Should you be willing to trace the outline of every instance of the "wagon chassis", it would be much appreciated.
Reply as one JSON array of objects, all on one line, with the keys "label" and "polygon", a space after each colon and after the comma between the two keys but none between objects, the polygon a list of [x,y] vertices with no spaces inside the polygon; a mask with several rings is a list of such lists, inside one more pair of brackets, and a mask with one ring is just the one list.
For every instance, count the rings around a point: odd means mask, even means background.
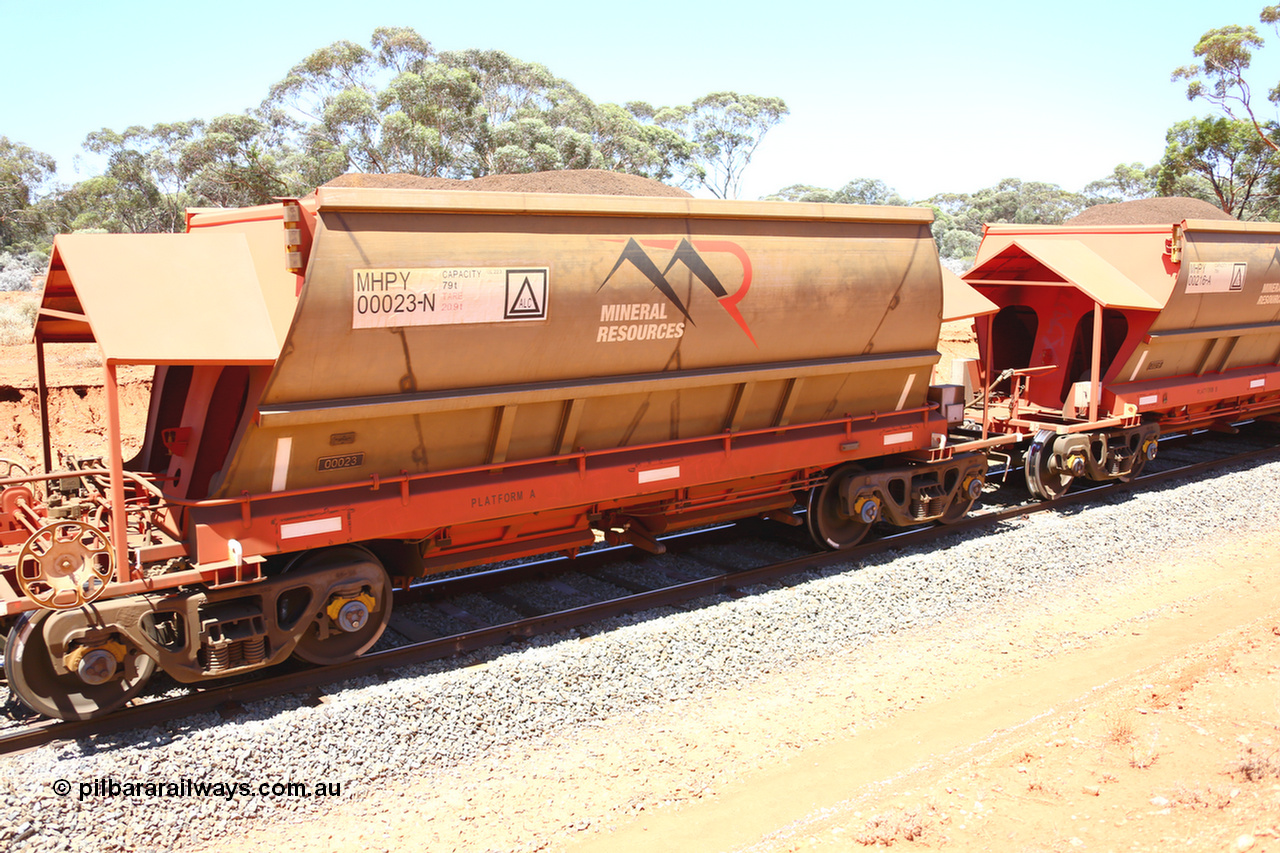
[{"label": "wagon chassis", "polygon": [[[37,513],[36,485],[87,480],[110,485],[87,496],[80,514],[97,520],[105,530],[126,528],[129,537],[114,537],[113,573],[92,598],[159,592],[198,583],[217,589],[262,581],[263,555],[392,537],[421,543],[427,560],[450,555],[450,528],[464,526],[483,515],[464,507],[479,488],[491,489],[492,476],[502,474],[505,491],[548,494],[540,503],[525,502],[521,514],[567,510],[580,513],[584,524],[560,548],[550,549],[534,537],[524,541],[514,525],[496,555],[487,551],[445,567],[456,568],[553,550],[571,551],[595,542],[587,523],[666,514],[684,527],[718,521],[717,508],[737,516],[759,514],[794,505],[794,492],[805,492],[825,479],[824,471],[839,464],[880,456],[888,433],[896,443],[917,444],[932,431],[945,430],[931,405],[900,411],[604,450],[435,472],[410,473],[303,489],[212,500],[183,500],[166,496],[152,481],[132,472],[99,467],[77,467],[58,472],[0,479],[0,490],[16,507],[23,527],[0,533],[0,545],[15,545],[35,535],[50,520]],[[647,471],[672,469],[672,465],[701,473],[694,486],[641,491],[634,484]],[[41,605],[19,593],[18,569],[0,572],[1,618],[36,609]],[[330,519],[346,513],[340,535],[330,531],[289,537],[280,527]],[[954,448],[902,455],[905,463],[929,466],[951,459]],[[768,486],[715,490],[716,484],[738,482],[755,477],[772,477]],[[158,521],[179,511],[187,516],[186,536]],[[180,558],[195,568],[155,573],[146,569]],[[123,501],[111,501],[121,479],[131,487]],[[754,502],[776,504],[753,513],[735,505]],[[578,510],[562,496],[587,496]],[[82,596],[63,606],[73,607],[88,603]],[[422,524],[422,519],[443,518],[448,522]],[[630,490],[637,497],[618,500]],[[118,516],[110,507],[124,506]]]}]

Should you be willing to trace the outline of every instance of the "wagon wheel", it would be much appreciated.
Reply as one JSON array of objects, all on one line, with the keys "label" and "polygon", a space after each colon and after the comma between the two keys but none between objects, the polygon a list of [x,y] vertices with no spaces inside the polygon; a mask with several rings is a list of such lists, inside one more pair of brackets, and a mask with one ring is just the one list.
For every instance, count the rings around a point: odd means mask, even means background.
[{"label": "wagon wheel", "polygon": [[155,661],[139,651],[125,649],[124,661],[118,661],[111,651],[96,648],[81,656],[76,672],[60,674],[54,669],[44,631],[50,610],[24,612],[10,632],[5,644],[4,669],[12,693],[26,706],[39,714],[65,720],[87,720],[104,715],[122,706],[141,692],[155,669]]},{"label": "wagon wheel", "polygon": [[1122,482],[1129,482],[1139,477],[1149,461],[1155,458],[1157,451],[1157,441],[1153,439],[1146,441],[1140,441],[1137,449],[1134,454],[1133,462],[1130,471],[1117,478]]},{"label": "wagon wheel", "polygon": [[95,600],[104,592],[115,572],[115,557],[110,541],[102,530],[89,524],[73,520],[64,520],[47,525],[30,536],[20,552],[17,565],[17,581],[22,592],[42,608],[57,610],[73,609]]},{"label": "wagon wheel", "polygon": [[1039,430],[1026,453],[1024,466],[1027,485],[1032,495],[1047,500],[1057,499],[1066,493],[1074,478],[1071,474],[1049,471],[1049,464],[1052,458],[1052,445],[1056,436],[1051,430]]},{"label": "wagon wheel", "polygon": [[840,495],[844,484],[864,473],[862,469],[854,464],[839,469],[824,482],[810,492],[808,502],[807,525],[810,535],[818,545],[829,550],[842,550],[854,547],[863,539],[879,517],[878,505],[873,504],[862,514],[851,516],[844,512]]},{"label": "wagon wheel", "polygon": [[972,476],[964,481],[944,513],[937,521],[945,525],[957,523],[965,518],[980,496],[985,481],[980,477]]},{"label": "wagon wheel", "polygon": [[293,652],[294,657],[309,663],[323,665],[342,663],[356,658],[372,647],[382,634],[390,619],[393,590],[390,579],[377,558],[366,549],[355,546],[345,546],[306,553],[291,564],[286,571],[302,571],[310,565],[331,563],[335,560],[350,562],[371,562],[379,566],[378,578],[371,587],[367,584],[337,593],[315,603],[313,616]]}]

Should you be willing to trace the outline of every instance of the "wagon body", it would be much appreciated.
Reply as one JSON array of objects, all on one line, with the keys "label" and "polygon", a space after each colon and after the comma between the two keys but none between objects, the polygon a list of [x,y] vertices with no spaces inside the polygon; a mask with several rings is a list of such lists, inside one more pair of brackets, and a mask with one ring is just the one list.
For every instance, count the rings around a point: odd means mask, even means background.
[{"label": "wagon body", "polygon": [[516,555],[581,547],[609,526],[646,536],[683,526],[789,507],[822,471],[841,462],[928,450],[947,427],[926,400],[942,311],[942,279],[925,209],[355,188],[322,188],[309,198],[246,210],[193,212],[184,235],[74,235],[58,238],[37,336],[44,341],[97,341],[108,366],[146,362],[157,366],[145,445],[125,467],[155,481],[179,541],[137,544],[132,563],[179,554],[204,567],[349,542],[415,542],[400,573],[411,575]]},{"label": "wagon body", "polygon": [[[662,552],[661,533],[752,516],[807,527],[823,548],[851,548],[879,522],[902,526],[961,519],[984,488],[986,458],[946,442],[963,409],[952,390],[929,387],[944,307],[944,281],[924,209],[327,187],[306,198],[240,211],[192,211],[185,235],[68,235],[57,239],[35,332],[39,364],[47,343],[94,342],[104,355],[108,459],[63,459],[70,469],[29,476],[0,478],[0,605],[14,624],[4,666],[22,702],[45,715],[81,719],[107,713],[136,695],[156,667],[189,684],[244,673],[294,656],[318,665],[345,662],[371,649],[389,622],[394,588],[431,573],[549,552],[572,554],[602,539]],[[124,461],[116,370],[124,364],[155,365],[152,397],[141,451]],[[964,284],[950,280],[947,302],[982,306]]]}]

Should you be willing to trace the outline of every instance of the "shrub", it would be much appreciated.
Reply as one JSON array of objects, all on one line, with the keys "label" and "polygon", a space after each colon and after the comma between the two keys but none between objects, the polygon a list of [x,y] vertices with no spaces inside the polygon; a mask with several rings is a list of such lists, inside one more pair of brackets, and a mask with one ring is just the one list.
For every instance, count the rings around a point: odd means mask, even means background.
[{"label": "shrub", "polygon": [[33,297],[28,297],[0,303],[0,345],[9,346],[28,343],[31,339],[39,302]]}]

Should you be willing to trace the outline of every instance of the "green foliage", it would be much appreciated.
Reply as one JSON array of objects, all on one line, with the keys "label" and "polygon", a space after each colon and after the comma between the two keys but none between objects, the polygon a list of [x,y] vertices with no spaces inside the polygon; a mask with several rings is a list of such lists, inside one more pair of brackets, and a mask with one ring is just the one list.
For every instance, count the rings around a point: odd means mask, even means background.
[{"label": "green foliage", "polygon": [[1140,163],[1122,164],[1117,165],[1108,177],[1090,182],[1082,192],[1090,206],[1166,196],[1197,198],[1214,204],[1218,203],[1208,182],[1197,174],[1167,175],[1163,187],[1160,180],[1162,168],[1160,162],[1147,168]]},{"label": "green foliage", "polygon": [[247,115],[223,115],[197,128],[197,132],[178,152],[178,174],[184,178],[186,192],[198,206],[237,207],[270,203],[273,198],[291,194],[281,173],[279,157],[268,148],[265,122]]},{"label": "green foliage", "polygon": [[625,107],[612,104],[600,105],[596,120],[596,131],[593,137],[594,143],[611,170],[646,176],[663,182],[673,180],[693,157],[693,144],[677,130],[681,108],[655,109],[644,102],[630,102]]},{"label": "green foliage", "polygon": [[935,220],[934,233],[940,257],[950,259],[972,263],[981,242],[981,235],[959,227],[948,227],[949,223],[944,219]]},{"label": "green foliage", "polygon": [[782,100],[725,92],[705,96],[691,106],[655,107],[643,102],[598,104],[544,66],[492,50],[437,51],[412,28],[375,29],[368,46],[341,40],[308,54],[271,88],[261,106],[246,113],[90,133],[83,146],[106,161],[102,172],[72,186],[45,191],[55,169],[52,159],[0,136],[0,247],[19,250],[10,259],[48,248],[55,233],[74,231],[129,232],[177,232],[185,227],[185,209],[192,207],[243,207],[304,194],[348,171],[468,178],[489,174],[561,169],[607,169],[688,184],[703,183],[723,198],[736,195],[742,173],[764,134],[787,113]]},{"label": "green foliage", "polygon": [[[1155,174],[1138,164],[1120,165],[1110,177],[1089,184],[1099,191],[1082,193],[1069,192],[1054,184],[1007,179],[973,193],[943,193],[918,203],[932,207],[935,215],[933,233],[940,257],[951,266],[963,266],[975,257],[986,223],[1008,222],[1031,224],[1059,224],[1091,205],[1121,198],[1100,199],[1101,190],[1133,194],[1145,192],[1147,176]],[[830,203],[913,205],[879,179],[854,179],[838,190],[799,184],[784,188],[769,196],[768,200]]]},{"label": "green foliage", "polygon": [[[1264,145],[1274,150],[1280,150],[1271,138],[1273,122],[1264,122],[1254,114],[1252,90],[1246,75],[1252,62],[1253,51],[1264,46],[1265,41],[1254,26],[1230,25],[1205,32],[1193,49],[1193,55],[1200,61],[1175,69],[1172,74],[1172,81],[1186,81],[1188,100],[1202,99],[1216,106],[1230,119],[1247,119]],[[1268,6],[1261,9],[1260,22],[1275,26],[1280,20],[1280,6]],[[1268,100],[1280,105],[1280,84],[1268,91]]]},{"label": "green foliage", "polygon": [[1280,159],[1273,146],[1258,136],[1252,122],[1221,117],[1208,117],[1177,122],[1166,133],[1167,148],[1160,165],[1159,188],[1161,195],[1176,195],[1180,180],[1185,191],[1195,192],[1196,183],[1188,184],[1187,178],[1200,179],[1199,187],[1207,186],[1210,200],[1238,219],[1267,218],[1276,212],[1275,192],[1280,176]]},{"label": "green foliage", "polygon": [[1253,26],[1231,25],[1206,32],[1200,39],[1193,50],[1193,54],[1202,61],[1174,69],[1171,80],[1183,80],[1187,81],[1187,96],[1189,100],[1201,98],[1216,104],[1229,114],[1233,104],[1249,110],[1251,92],[1245,74],[1252,62],[1252,51],[1264,45],[1264,40]]},{"label": "green foliage", "polygon": [[945,193],[934,196],[924,202],[934,208],[936,219],[932,230],[943,258],[970,259],[974,257],[985,223],[1058,224],[1082,211],[1092,203],[1084,194],[1066,191],[1056,184],[1023,181],[1010,178],[973,193]]},{"label": "green foliage", "polygon": [[995,185],[970,194],[944,193],[935,196],[925,202],[945,212],[967,230],[980,234],[982,223],[1061,224],[1065,219],[1077,214],[1089,205],[1084,195],[1063,190],[1059,185],[1040,182],[1026,182],[1008,177]]},{"label": "green foliage", "polygon": [[893,189],[889,187],[881,180],[860,178],[852,180],[838,190],[830,190],[809,185],[798,184],[787,187],[767,197],[766,200],[806,202],[882,205],[905,205],[909,203]]},{"label": "green foliage", "polygon": [[106,156],[108,165],[103,175],[88,179],[75,187],[83,206],[75,224],[79,228],[95,228],[113,232],[176,232],[184,229],[184,208],[192,201],[185,191],[185,176],[180,163],[181,151],[202,130],[202,122],[193,120],[188,122],[161,123],[149,128],[133,126],[120,133],[107,128],[89,134],[84,144],[85,150]]},{"label": "green foliage", "polygon": [[0,250],[8,248],[30,250],[43,240],[43,224],[38,203],[42,190],[52,177],[56,167],[54,159],[23,144],[10,141],[6,136],[0,136]]},{"label": "green foliage", "polygon": [[187,207],[238,207],[270,203],[274,198],[309,191],[304,178],[293,172],[299,167],[297,155],[273,136],[269,122],[256,116],[228,114],[206,121],[198,119],[175,123],[162,123],[149,128],[133,126],[120,133],[107,128],[87,136],[85,149],[108,157],[104,174],[89,178],[64,193],[54,217],[74,230],[97,229],[112,232],[174,232],[184,230]]},{"label": "green foliage", "polygon": [[639,112],[612,104],[599,105],[542,65],[518,59],[498,50],[469,50],[437,53],[411,29],[381,29],[374,32],[371,49],[341,41],[310,54],[273,87],[261,111],[279,138],[324,167],[310,174],[316,185],[350,169],[371,173],[400,173],[469,179],[487,174],[587,168],[611,169],[662,179],[671,178],[693,156],[693,146],[672,128],[672,113],[638,104]]},{"label": "green foliage", "polygon": [[1081,193],[1087,198],[1090,205],[1130,201],[1155,197],[1158,193],[1157,183],[1160,170],[1159,166],[1145,167],[1139,162],[1127,164],[1123,163],[1117,165],[1110,176],[1088,183]]},{"label": "green foliage", "polygon": [[727,91],[712,93],[697,99],[683,117],[688,127],[687,135],[693,146],[693,157],[689,164],[688,175],[718,198],[737,198],[743,173],[767,132],[790,112],[782,98],[747,95]]}]

